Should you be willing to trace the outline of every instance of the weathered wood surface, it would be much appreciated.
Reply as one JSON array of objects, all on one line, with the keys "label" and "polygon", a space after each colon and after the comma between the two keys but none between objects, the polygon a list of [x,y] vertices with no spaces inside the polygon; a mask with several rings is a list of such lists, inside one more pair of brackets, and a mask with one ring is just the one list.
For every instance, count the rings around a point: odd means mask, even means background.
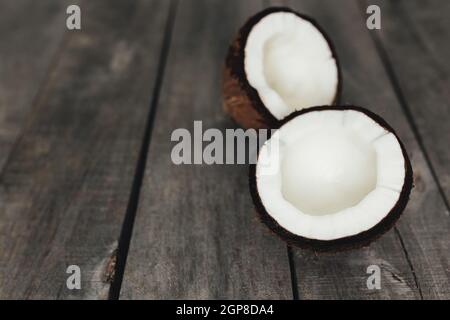
[{"label": "weathered wood surface", "polygon": [[397,82],[398,90],[409,113],[410,122],[414,125],[430,163],[435,172],[434,176],[438,181],[446,198],[447,210],[450,197],[450,150],[449,146],[450,134],[450,64],[448,60],[450,56],[449,32],[450,28],[450,2],[437,0],[427,1],[414,0],[402,1],[369,1],[380,6],[382,13],[382,30],[377,33],[388,56],[388,63]]},{"label": "weathered wood surface", "polygon": [[[397,228],[403,236],[403,242],[415,271],[425,299],[429,298],[450,299],[450,215],[448,204],[435,179],[439,179],[441,186],[448,187],[448,178],[449,162],[443,159],[449,159],[448,141],[449,135],[449,126],[447,120],[450,116],[448,96],[449,92],[448,79],[449,65],[443,62],[449,51],[448,41],[444,41],[444,25],[448,25],[448,21],[444,17],[448,10],[448,2],[432,1],[428,3],[428,9],[422,13],[429,18],[428,26],[417,19],[413,25],[405,20],[406,10],[420,15],[419,10],[426,10],[416,2],[405,1],[396,15],[392,12],[386,1],[380,4],[384,17],[381,32],[375,34],[374,39],[393,85],[397,90],[397,96],[412,129],[416,129],[415,144],[408,147],[413,155],[413,164],[415,168],[415,196],[409,206],[411,214]],[[427,40],[427,45],[418,39],[412,40],[402,33],[410,27],[409,36],[416,36],[414,27],[428,29],[428,35],[437,39]],[[379,37],[390,38],[389,47],[383,48],[384,43],[379,43]],[[423,47],[434,42],[434,51],[424,52]],[[406,73],[409,67],[417,70],[415,75]],[[421,149],[416,140],[426,143]],[[401,124],[406,123],[406,120],[398,124],[400,133]],[[426,102],[429,95],[434,97]],[[438,174],[433,175],[433,167]],[[418,103],[420,97],[423,104]],[[425,150],[428,156],[423,155]]]},{"label": "weathered wood surface", "polygon": [[52,62],[56,59],[63,40],[64,30],[64,14],[68,1],[40,1],[19,0],[15,1],[2,1],[0,5],[0,37],[1,41],[0,48],[0,171],[3,166],[20,132],[26,121],[26,117],[32,108],[33,102],[41,87],[45,82]]},{"label": "weathered wood surface", "polygon": [[151,141],[145,177],[122,287],[121,298],[125,299],[136,298],[171,299],[188,298],[215,298],[256,299],[260,298],[287,299],[292,298],[289,262],[285,244],[271,235],[257,220],[248,191],[248,170],[246,165],[217,165],[175,166],[170,157],[173,144],[170,140],[172,131],[178,128],[193,129],[193,120],[203,120],[203,129],[212,128],[222,129],[235,127],[222,110],[220,87],[223,63],[228,45],[246,18],[263,7],[259,1],[229,1],[193,0],[181,2],[177,11],[173,37]]},{"label": "weathered wood surface", "polygon": [[[118,298],[161,298],[390,299],[450,299],[450,214],[444,197],[449,197],[449,86],[448,3],[444,1],[369,1],[382,8],[382,31],[368,31],[365,25],[367,3],[355,0],[257,0],[107,1],[86,1],[82,3],[83,31],[65,32],[66,2],[17,0],[1,4],[0,9],[0,220],[0,298]],[[395,228],[367,248],[343,253],[320,255],[287,247],[258,221],[248,192],[247,165],[210,166],[176,166],[171,161],[171,133],[178,128],[193,129],[193,120],[203,120],[203,129],[214,128],[222,130],[236,127],[222,111],[220,86],[223,61],[228,45],[246,19],[264,7],[272,4],[287,5],[312,16],[326,29],[336,45],[344,73],[343,102],[365,106],[386,118],[400,134],[412,159],[416,185],[406,211]],[[69,291],[66,287],[66,267],[72,264],[80,265],[82,273],[82,291]],[[374,263],[382,269],[382,290],[368,291],[366,268]],[[120,236],[119,262],[115,266],[115,254]]]},{"label": "weathered wood surface", "polygon": [[[295,264],[298,282],[299,299],[418,299],[420,295],[414,281],[413,275],[400,242],[395,233],[391,231],[367,248],[348,252],[323,255],[317,255],[303,250],[294,250]],[[390,87],[389,82],[380,63],[360,12],[353,0],[340,1],[339,6],[333,5],[333,1],[321,0],[322,1],[278,1],[274,4],[283,4],[314,17],[325,29],[335,44],[343,71],[343,93],[342,102],[346,103],[367,106],[373,111],[387,117],[401,116],[401,109],[395,107],[396,99]],[[382,290],[368,290],[366,283],[368,275],[366,271],[370,265],[378,265],[382,271]],[[387,92],[382,98],[377,96],[379,89]]]},{"label": "weathered wood surface", "polygon": [[[381,115],[393,125],[406,145],[409,154],[412,158],[416,184],[409,204],[396,229],[388,233],[368,248],[357,251],[321,257],[296,250],[296,266],[300,298],[402,298],[448,298],[450,294],[449,272],[450,222],[445,205],[422,152],[413,133],[385,68],[373,42],[370,32],[365,26],[365,10],[354,1],[340,1],[339,6],[333,5],[332,1],[303,1],[292,5],[301,11],[312,14],[329,31],[337,47],[344,71],[344,82],[343,103],[352,103],[365,106]],[[366,267],[372,264],[378,265],[382,268],[383,276],[382,290],[375,292],[367,290],[365,282],[367,278]]]},{"label": "weathered wood surface", "polygon": [[[20,137],[17,141],[0,176],[0,299],[18,298],[107,298],[113,261],[112,253],[116,247],[127,205],[150,104],[150,98],[155,79],[168,9],[167,1],[106,1],[85,1],[82,6],[82,31],[68,32],[65,44],[38,96]],[[82,274],[82,290],[69,291],[66,287],[66,267],[72,264],[80,266]],[[66,30],[65,21],[60,25],[51,24],[50,28]],[[27,7],[27,16],[32,18],[34,13]],[[45,46],[46,42],[33,44],[38,47]],[[60,13],[65,19],[65,6]],[[27,100],[20,100],[22,105],[31,102]],[[35,82],[43,76],[33,76]],[[50,18],[54,12],[55,8],[48,13]],[[7,101],[13,104],[14,96]],[[33,50],[25,45],[24,50]],[[27,41],[25,30],[23,41]]]}]

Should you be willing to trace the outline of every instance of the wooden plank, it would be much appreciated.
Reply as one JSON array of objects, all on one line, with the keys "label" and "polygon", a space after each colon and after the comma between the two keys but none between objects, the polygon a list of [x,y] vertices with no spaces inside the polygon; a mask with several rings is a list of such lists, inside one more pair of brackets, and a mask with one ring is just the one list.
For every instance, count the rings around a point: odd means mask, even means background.
[{"label": "wooden plank", "polygon": [[[335,42],[344,72],[344,82],[343,103],[351,103],[367,107],[384,117],[396,129],[406,146],[413,163],[416,185],[407,209],[397,225],[399,229],[391,231],[367,248],[351,252],[339,253],[326,256],[316,256],[307,252],[295,251],[295,260],[300,298],[368,299],[391,298],[395,299],[426,298],[443,298],[449,295],[449,282],[448,265],[450,241],[448,235],[450,228],[448,213],[422,153],[402,109],[370,35],[370,31],[366,27],[361,8],[353,1],[340,1],[338,6],[332,1],[311,1],[292,4],[298,9],[313,16],[321,23]],[[380,266],[382,271],[382,289],[378,291],[369,291],[366,287],[366,267],[373,264]]]},{"label": "wooden plank", "polygon": [[232,298],[236,299],[261,298],[292,298],[289,263],[285,244],[272,237],[257,220],[248,190],[248,167],[243,165],[174,165],[170,157],[172,148],[175,144],[170,141],[171,133],[178,128],[186,128],[192,132],[194,119],[203,121],[203,129],[216,128],[223,131],[235,126],[222,111],[220,87],[223,63],[227,48],[237,30],[249,16],[262,8],[260,1],[230,1],[193,0],[179,2],[173,38],[151,142],[147,167],[121,292],[121,299],[142,298],[161,299]]},{"label": "wooden plank", "polygon": [[450,26],[450,20],[448,16],[450,12],[450,2],[434,0],[427,2],[415,0],[411,1],[371,1],[371,3],[379,5],[382,13],[382,29],[377,34],[381,39],[384,49],[388,55],[389,65],[397,81],[398,90],[407,106],[408,115],[416,130],[421,143],[428,156],[428,160],[434,169],[434,178],[438,180],[446,199],[447,210],[450,197],[450,150],[448,146],[450,137],[450,77],[450,65],[447,60],[450,55],[449,30]]},{"label": "wooden plank", "polygon": [[20,131],[26,121],[26,117],[38,92],[42,82],[44,81],[51,62],[57,55],[58,49],[61,45],[65,28],[65,10],[69,1],[54,1],[48,0],[40,1],[19,0],[15,1],[3,1],[0,6],[1,17],[0,22],[0,36],[2,44],[0,48],[0,170],[4,165]]},{"label": "wooden plank", "polygon": [[[449,133],[446,122],[450,115],[448,108],[448,82],[449,66],[441,62],[449,48],[447,42],[442,34],[445,30],[437,31],[445,25],[445,9],[448,4],[434,2],[430,4],[433,9],[423,15],[433,14],[426,21],[436,19],[435,24],[430,25],[430,29],[436,28],[435,32],[431,32],[436,38],[425,43],[416,38],[416,46],[427,47],[434,41],[435,50],[430,50],[432,57],[426,58],[424,52],[413,49],[414,41],[405,39],[399,30],[410,27],[414,28],[412,23],[409,27],[405,22],[405,16],[397,10],[399,15],[395,17],[386,10],[387,1],[381,4],[383,17],[381,32],[375,33],[374,39],[384,59],[386,69],[390,72],[393,84],[397,89],[397,94],[405,112],[414,129],[420,128],[420,135],[416,135],[422,143],[426,142],[426,150],[432,156],[430,161],[420,160],[428,164],[416,168],[415,175],[416,193],[420,192],[429,196],[426,200],[413,202],[413,212],[408,223],[400,224],[399,231],[404,235],[404,244],[409,254],[411,262],[415,267],[418,280],[422,282],[423,297],[430,298],[448,299],[450,295],[450,240],[449,233],[450,229],[449,208],[445,200],[446,185],[448,170],[444,173],[448,162],[442,163],[442,159],[448,157],[448,150],[444,147]],[[404,73],[399,79],[400,71],[405,73],[406,68],[398,59],[399,67],[389,63],[397,59],[404,51],[403,63],[417,61],[418,65],[409,66],[418,69],[417,78],[407,78]],[[383,39],[389,36],[396,39],[397,46],[393,49],[385,50],[379,40],[379,36]],[[426,104],[420,105],[417,100],[422,93],[425,97],[429,94],[434,97]],[[444,192],[440,192],[439,186],[435,184],[437,177],[443,182]],[[411,151],[423,157],[423,148],[416,147]],[[433,172],[430,168],[430,162],[438,172],[433,182]],[[425,7],[417,6],[413,10],[417,13]],[[432,131],[434,138],[426,137],[427,133]],[[420,37],[413,28],[412,35]],[[440,75],[438,79],[432,74],[436,73]],[[430,109],[430,113],[422,112],[426,109]],[[415,82],[421,83],[415,88]],[[445,135],[439,138],[439,132]],[[423,108],[419,115],[419,107]],[[431,205],[427,206],[428,201]]]},{"label": "wooden plank", "polygon": [[[163,38],[169,3],[165,1],[103,1],[83,1],[82,8],[82,31],[70,32],[62,53],[37,101],[29,121],[0,177],[0,298],[78,298],[101,299],[107,297],[114,263],[114,253],[126,209],[145,126]],[[66,267],[73,264],[81,268],[82,289],[70,291],[66,286]]]}]

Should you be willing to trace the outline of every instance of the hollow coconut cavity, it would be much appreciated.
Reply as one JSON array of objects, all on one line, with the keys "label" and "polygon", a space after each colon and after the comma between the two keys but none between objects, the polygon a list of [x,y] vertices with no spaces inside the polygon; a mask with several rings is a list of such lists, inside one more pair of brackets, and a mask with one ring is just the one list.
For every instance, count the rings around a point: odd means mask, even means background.
[{"label": "hollow coconut cavity", "polygon": [[319,105],[333,105],[338,99],[340,88],[340,70],[333,46],[324,32],[315,21],[288,8],[269,8],[252,17],[241,29],[237,38],[230,48],[226,61],[223,92],[224,96],[224,107],[237,122],[246,128],[265,128],[272,127],[277,122],[297,110]]},{"label": "hollow coconut cavity", "polygon": [[257,164],[250,167],[250,186],[253,199],[263,222],[285,240],[292,244],[320,251],[338,250],[365,245],[391,227],[401,214],[407,203],[412,185],[412,169],[405,149],[393,130],[383,119],[369,111],[358,107],[326,107],[312,108],[294,113],[281,122],[279,129],[260,149]]}]

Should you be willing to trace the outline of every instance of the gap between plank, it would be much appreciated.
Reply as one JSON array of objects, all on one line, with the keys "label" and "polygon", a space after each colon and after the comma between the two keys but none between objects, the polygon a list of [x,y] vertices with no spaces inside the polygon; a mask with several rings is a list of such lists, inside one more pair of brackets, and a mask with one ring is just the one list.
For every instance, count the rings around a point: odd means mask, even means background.
[{"label": "gap between plank", "polygon": [[289,264],[291,276],[291,282],[293,298],[295,300],[299,300],[298,284],[296,270],[295,262],[293,254],[293,250],[291,246],[287,246],[287,249]]},{"label": "gap between plank", "polygon": [[117,260],[113,279],[110,287],[108,300],[117,300],[119,299],[132,234],[134,222],[138,207],[141,188],[145,172],[147,159],[158,102],[169,52],[178,2],[178,0],[171,0],[168,16],[164,31],[164,38],[159,60],[160,62],[158,68],[152,97],[150,105],[150,109],[144,133],[143,140],[140,151],[132,186],[127,208],[120,235],[117,252]]},{"label": "gap between plank", "polygon": [[[368,32],[380,57],[382,63],[385,69],[397,98],[404,113],[411,127],[414,136],[424,157],[428,167],[436,184],[446,207],[449,211],[449,206],[446,198],[430,160],[421,137],[410,110],[391,62],[382,42],[378,35],[373,32]],[[400,232],[397,227],[394,227],[394,231],[398,238],[402,247],[404,254],[413,276],[416,288],[418,289],[420,297],[423,301],[423,294],[415,272],[413,264],[409,257],[409,255]],[[365,10],[364,6],[360,3],[362,11],[363,19]]]},{"label": "gap between plank", "polygon": [[424,300],[422,290],[417,278],[413,265],[408,254],[402,237],[397,227],[394,227],[395,234],[396,234],[399,240],[405,254],[405,257],[407,261],[409,266],[412,273],[416,288],[418,289],[421,300]]}]

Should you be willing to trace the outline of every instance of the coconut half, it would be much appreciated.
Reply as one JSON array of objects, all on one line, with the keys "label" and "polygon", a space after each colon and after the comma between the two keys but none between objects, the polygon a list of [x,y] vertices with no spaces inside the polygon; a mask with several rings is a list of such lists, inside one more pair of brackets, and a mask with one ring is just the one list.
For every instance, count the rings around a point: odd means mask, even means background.
[{"label": "coconut half", "polygon": [[286,8],[277,7],[267,9],[250,18],[240,30],[238,36],[231,45],[226,59],[223,85],[224,107],[234,120],[245,128],[268,128],[273,127],[275,123],[297,110],[318,105],[332,105],[338,101],[341,87],[341,74],[336,54],[333,45],[325,33],[313,19]]},{"label": "coconut half", "polygon": [[320,251],[341,250],[365,245],[389,229],[399,217],[407,204],[412,186],[412,168],[404,147],[393,129],[380,117],[365,109],[357,107],[335,107],[325,106],[306,109],[292,114],[281,122],[279,129],[260,149],[257,163],[250,168],[250,188],[254,202],[262,220],[274,232],[291,244]]}]

